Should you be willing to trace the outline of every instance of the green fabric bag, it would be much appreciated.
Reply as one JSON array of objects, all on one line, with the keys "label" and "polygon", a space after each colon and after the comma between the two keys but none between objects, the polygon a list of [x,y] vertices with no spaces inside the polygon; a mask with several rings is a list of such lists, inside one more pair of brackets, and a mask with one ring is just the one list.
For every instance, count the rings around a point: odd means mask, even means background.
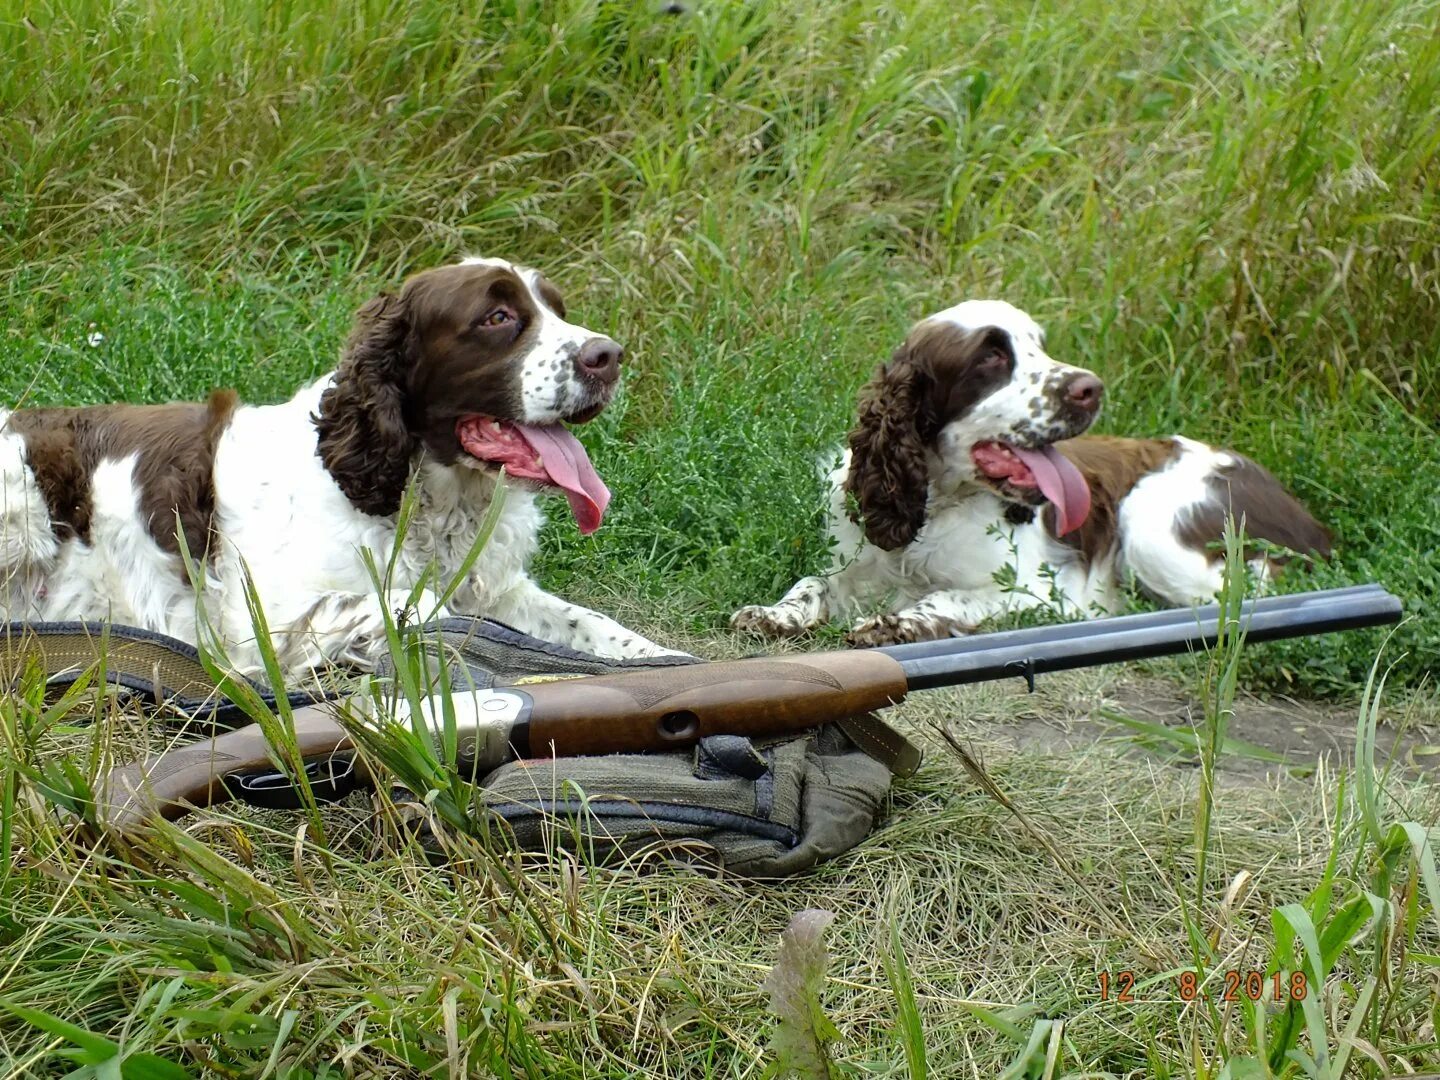
[{"label": "green fabric bag", "polygon": [[[910,775],[919,764],[919,751],[871,713],[796,735],[765,740],[726,735],[708,737],[688,751],[567,757],[508,762],[478,780],[478,798],[507,829],[522,850],[582,847],[589,857],[604,860],[653,855],[755,879],[779,878],[805,871],[854,847],[872,831],[895,775]],[[487,621],[479,634],[476,620],[460,619],[431,624],[422,635],[430,659],[445,658],[452,687],[480,688],[539,679],[704,662],[690,656],[621,661],[605,660],[548,643]]]},{"label": "green fabric bag", "polygon": [[705,738],[691,753],[623,754],[510,762],[487,775],[480,783],[482,803],[507,824],[520,848],[583,847],[589,856],[602,859],[657,853],[672,860],[704,864],[752,879],[779,878],[805,871],[854,847],[872,831],[891,783],[891,768],[858,749],[837,726],[829,725],[798,736],[759,742],[735,735]]}]

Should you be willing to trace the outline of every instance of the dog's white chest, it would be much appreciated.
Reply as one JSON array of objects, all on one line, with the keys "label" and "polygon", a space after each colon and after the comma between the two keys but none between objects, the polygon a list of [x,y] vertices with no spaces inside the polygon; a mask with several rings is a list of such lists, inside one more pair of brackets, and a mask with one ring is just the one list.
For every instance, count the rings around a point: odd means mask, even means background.
[{"label": "dog's white chest", "polygon": [[1008,534],[1002,536],[995,523],[1003,523],[998,502],[985,495],[937,508],[913,543],[891,554],[894,568],[903,579],[907,590],[920,595],[942,589],[979,589],[992,585],[996,572],[1012,558]]}]

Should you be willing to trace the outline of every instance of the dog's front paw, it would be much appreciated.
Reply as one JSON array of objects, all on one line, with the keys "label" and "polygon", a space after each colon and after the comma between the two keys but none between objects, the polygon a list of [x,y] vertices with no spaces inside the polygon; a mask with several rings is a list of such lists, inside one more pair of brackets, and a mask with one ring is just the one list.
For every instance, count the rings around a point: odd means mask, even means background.
[{"label": "dog's front paw", "polygon": [[752,605],[741,608],[734,613],[730,621],[732,629],[768,637],[781,638],[798,636],[808,628],[800,616],[792,610],[777,606]]},{"label": "dog's front paw", "polygon": [[846,634],[846,643],[853,648],[868,648],[929,639],[915,620],[892,614],[888,614],[861,620]]},{"label": "dog's front paw", "polygon": [[973,633],[974,626],[949,618],[910,614],[887,614],[863,620],[857,623],[846,636],[846,643],[855,649],[934,640]]},{"label": "dog's front paw", "polygon": [[662,646],[651,642],[645,641],[637,644],[626,658],[647,659],[669,657],[681,657],[692,658],[692,654]]}]

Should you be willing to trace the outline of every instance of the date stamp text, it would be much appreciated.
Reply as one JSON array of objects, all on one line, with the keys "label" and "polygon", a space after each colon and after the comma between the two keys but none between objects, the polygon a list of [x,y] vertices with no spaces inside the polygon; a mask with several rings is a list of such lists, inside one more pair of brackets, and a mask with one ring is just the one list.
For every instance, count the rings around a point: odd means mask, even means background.
[{"label": "date stamp text", "polygon": [[[1239,1002],[1243,1000],[1277,1002],[1304,1001],[1309,993],[1308,977],[1304,971],[1265,973],[1254,969],[1246,971],[1229,969],[1215,974],[1220,976],[1215,986],[1216,999],[1222,1003]],[[1136,1001],[1137,975],[1131,970],[1110,971],[1102,970],[1097,973],[1097,983],[1101,1000],[1129,1003]],[[1184,971],[1174,978],[1173,986],[1177,999],[1190,1003],[1200,997],[1202,987],[1195,971]]]}]

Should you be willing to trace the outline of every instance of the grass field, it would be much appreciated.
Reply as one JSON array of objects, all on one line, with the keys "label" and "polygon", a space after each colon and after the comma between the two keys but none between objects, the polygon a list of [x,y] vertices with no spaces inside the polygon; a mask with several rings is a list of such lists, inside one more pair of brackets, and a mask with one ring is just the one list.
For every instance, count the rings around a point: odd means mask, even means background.
[{"label": "grass field", "polygon": [[[556,514],[539,571],[548,586],[716,656],[754,647],[722,631],[730,609],[777,594],[823,560],[815,458],[844,434],[858,387],[918,316],[969,295],[1002,295],[1044,321],[1051,353],[1105,377],[1107,433],[1184,433],[1241,447],[1280,475],[1337,533],[1337,561],[1294,578],[1293,588],[1376,579],[1406,598],[1412,615],[1384,652],[1392,671],[1379,726],[1434,721],[1440,579],[1440,5],[1433,0],[1038,3],[687,2],[679,15],[645,2],[491,3],[39,0],[0,7],[0,404],[171,400],[225,384],[270,401],[332,365],[355,307],[410,272],[472,251],[545,267],[579,319],[625,343],[629,364],[621,400],[582,435],[616,496],[604,529],[586,540]],[[1056,680],[1033,700],[999,689],[929,696],[902,716],[933,745],[926,770],[900,785],[882,831],[850,857],[776,889],[545,861],[516,900],[479,848],[459,835],[448,869],[368,827],[369,803],[326,811],[327,855],[293,815],[213,815],[126,853],[87,849],[54,825],[34,769],[68,745],[92,774],[106,739],[13,695],[0,713],[0,1000],[50,1016],[0,1019],[0,1059],[21,1075],[60,1075],[74,1046],[97,1075],[172,1076],[149,1053],[198,1075],[762,1076],[772,1064],[763,977],[791,913],[811,906],[835,911],[825,1005],[845,1036],[834,1052],[849,1075],[924,1075],[967,1075],[1136,1077],[1384,1076],[1440,1069],[1440,941],[1433,850],[1413,847],[1437,819],[1435,794],[1408,774],[1333,771],[1203,789],[1196,772],[1104,742],[1062,755],[1008,745],[1000,734],[1029,717],[1089,726],[1132,675],[1110,672]],[[1315,925],[1326,985],[1316,1015],[1186,1005],[1167,989],[1177,970],[1282,965],[1299,928],[1296,904]],[[1240,659],[1239,684],[1338,702],[1372,739],[1377,716],[1357,704],[1382,638],[1372,632],[1254,650]],[[974,785],[930,727],[945,719],[984,750],[997,781],[1063,850],[1061,859]],[[1215,733],[1228,700],[1220,661],[1160,668],[1209,704],[1200,731]],[[1097,999],[1097,971],[1154,975],[1135,1005]],[[156,735],[115,736],[128,752]]]}]

